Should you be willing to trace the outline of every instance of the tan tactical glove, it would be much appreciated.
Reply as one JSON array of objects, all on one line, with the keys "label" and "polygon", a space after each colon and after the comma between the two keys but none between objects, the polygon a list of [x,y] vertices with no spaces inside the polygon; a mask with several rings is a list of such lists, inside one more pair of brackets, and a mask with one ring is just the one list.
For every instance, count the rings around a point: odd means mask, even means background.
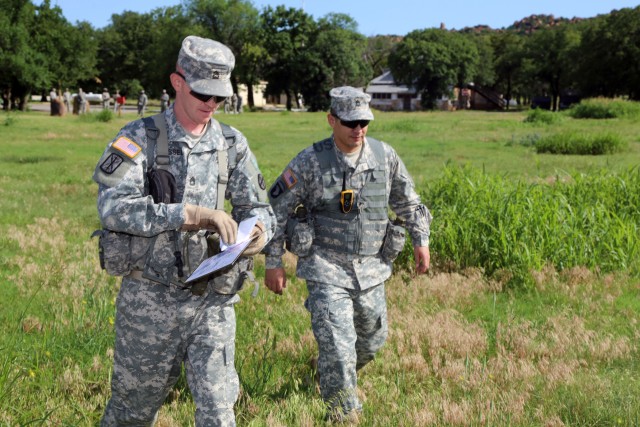
[{"label": "tan tactical glove", "polygon": [[220,236],[225,243],[230,245],[236,242],[238,225],[231,216],[222,210],[216,210],[189,204],[185,204],[184,212],[185,214],[185,221],[181,229],[183,231],[213,230],[217,231]]},{"label": "tan tactical glove", "polygon": [[261,221],[257,221],[257,222],[252,231],[250,237],[252,238],[256,236],[247,247],[242,254],[244,256],[252,256],[258,254],[265,245],[266,244],[266,240],[265,225]]}]

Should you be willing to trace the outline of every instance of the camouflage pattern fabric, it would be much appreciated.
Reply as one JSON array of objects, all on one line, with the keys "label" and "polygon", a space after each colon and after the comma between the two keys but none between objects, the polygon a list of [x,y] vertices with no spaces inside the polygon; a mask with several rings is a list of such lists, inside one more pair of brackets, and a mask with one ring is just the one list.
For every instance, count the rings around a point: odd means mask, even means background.
[{"label": "camouflage pattern fabric", "polygon": [[225,296],[208,291],[201,297],[193,295],[189,290],[173,287],[166,287],[150,281],[124,278],[117,300],[115,355],[112,382],[112,395],[101,421],[101,426],[152,426],[158,410],[180,375],[182,362],[185,364],[188,384],[196,405],[195,426],[235,426],[233,406],[239,393],[239,381],[234,367],[236,319],[233,305],[240,300],[238,296]]},{"label": "camouflage pattern fabric", "polygon": [[[269,191],[269,196],[278,221],[278,226],[273,238],[265,248],[266,258],[266,268],[277,268],[283,266],[281,258],[285,251],[284,246],[287,219],[298,204],[304,204],[313,218],[313,210],[323,198],[324,186],[319,162],[313,148],[334,143],[329,138],[304,150],[291,161]],[[371,256],[361,256],[318,247],[314,244],[308,256],[299,258],[297,265],[297,277],[322,283],[333,284],[350,289],[365,289],[383,282],[392,274],[391,264],[385,262],[379,255]],[[431,215],[425,206],[421,204],[419,196],[415,190],[413,181],[397,153],[388,144],[383,143],[386,162],[386,189],[389,205],[396,215],[404,220],[414,245],[428,246]],[[336,149],[336,163],[350,175],[349,187],[358,193],[369,178],[369,174],[377,163],[376,157],[366,142],[357,165],[352,165],[343,153]],[[338,234],[341,230],[333,230],[331,234]]]},{"label": "camouflage pattern fabric", "polygon": [[340,411],[346,414],[354,410],[361,411],[362,405],[356,395],[357,380],[356,372],[374,359],[375,354],[385,342],[388,332],[385,292],[384,284],[378,284],[363,291],[357,291],[307,280],[309,295],[304,305],[311,314],[312,329],[319,347],[318,367],[321,395],[329,408],[329,412]]},{"label": "camouflage pattern fabric", "polygon": [[[312,317],[312,326],[319,348],[318,370],[322,396],[332,412],[341,410],[344,414],[362,409],[356,396],[357,370],[370,361],[387,338],[386,302],[383,283],[391,275],[392,265],[382,259],[381,255],[358,255],[312,245],[309,255],[297,258],[297,276],[307,280],[309,296],[305,304]],[[326,188],[333,187],[333,183],[324,183],[318,158],[314,150],[335,143],[329,138],[303,150],[288,165],[268,192],[278,223],[274,236],[265,249],[267,269],[281,268],[287,220],[299,203],[305,205],[312,219],[314,210],[323,199]],[[386,193],[390,208],[404,222],[415,246],[429,246],[431,214],[421,202],[408,171],[396,152],[387,143],[382,143],[384,149]],[[354,164],[342,153],[333,146],[338,169],[345,170],[350,176],[348,187],[359,193],[377,164],[376,156],[365,140],[360,157]],[[331,235],[339,234],[340,230],[328,230]]]},{"label": "camouflage pattern fabric", "polygon": [[346,121],[363,120],[374,120],[374,116],[369,107],[369,103],[371,96],[361,91],[349,86],[334,88],[330,91],[331,101],[331,111],[341,119]]},{"label": "camouflage pattern fabric", "polygon": [[188,36],[183,41],[178,58],[178,66],[183,69],[186,82],[193,91],[203,94],[229,97],[234,93],[230,80],[231,73],[235,65],[235,57],[229,48],[223,44],[216,41],[195,36]]},{"label": "camouflage pattern fabric", "polygon": [[[178,246],[182,251],[184,263],[184,278],[177,277],[174,253],[176,245],[174,237],[184,222],[184,203],[215,209],[217,196],[217,151],[229,148],[217,121],[211,120],[204,134],[198,138],[188,135],[178,123],[171,105],[165,113],[169,143],[170,171],[176,179],[179,204],[155,204],[148,194],[146,172],[156,156],[148,149],[145,126],[141,119],[127,124],[107,147],[96,167],[93,178],[98,184],[98,211],[102,225],[111,230],[131,234],[131,270],[145,273],[145,278],[127,276],[123,280],[118,299],[116,322],[116,344],[111,399],[104,416],[103,425],[122,425],[132,420],[130,425],[149,425],[177,377],[180,362],[184,361],[189,377],[189,385],[197,405],[196,425],[234,425],[232,406],[237,398],[237,381],[233,364],[234,355],[235,317],[233,305],[239,298],[235,295],[220,295],[212,290],[212,280],[202,295],[195,295],[188,289],[183,289],[183,282],[207,255],[206,239],[203,231],[178,233]],[[250,216],[257,216],[265,225],[268,240],[272,235],[276,220],[267,200],[264,182],[246,139],[239,131],[233,129],[236,134],[236,166],[230,175],[225,194],[232,207],[231,215],[238,222]]]}]

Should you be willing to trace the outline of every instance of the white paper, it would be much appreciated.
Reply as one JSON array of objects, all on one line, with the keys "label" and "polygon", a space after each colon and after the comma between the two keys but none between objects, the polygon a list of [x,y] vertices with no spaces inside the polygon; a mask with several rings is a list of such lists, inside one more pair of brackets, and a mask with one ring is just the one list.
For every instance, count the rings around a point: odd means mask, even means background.
[{"label": "white paper", "polygon": [[249,239],[244,242],[234,245],[228,249],[212,257],[205,259],[189,277],[185,282],[189,282],[221,269],[235,262],[236,260],[251,242]]},{"label": "white paper", "polygon": [[246,219],[242,221],[238,224],[238,231],[237,236],[236,243],[232,245],[228,245],[220,238],[220,248],[221,252],[222,252],[234,246],[242,243],[248,240],[257,222],[258,217],[254,216]]},{"label": "white paper", "polygon": [[204,260],[189,277],[185,282],[189,282],[233,264],[251,242],[257,235],[251,238],[251,233],[257,221],[257,217],[251,217],[241,222],[238,226],[238,236],[235,244],[231,245],[224,244],[221,239],[220,243],[221,253]]}]

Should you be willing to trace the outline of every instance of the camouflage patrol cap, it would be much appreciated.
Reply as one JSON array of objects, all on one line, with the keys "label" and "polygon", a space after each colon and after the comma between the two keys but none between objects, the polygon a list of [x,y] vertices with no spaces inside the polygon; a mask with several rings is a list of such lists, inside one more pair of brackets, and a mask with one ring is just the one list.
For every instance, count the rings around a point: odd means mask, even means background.
[{"label": "camouflage patrol cap", "polygon": [[356,88],[349,86],[344,86],[331,89],[330,93],[331,99],[331,111],[340,119],[345,121],[364,120],[373,120],[374,116],[369,107],[369,103],[371,96]]},{"label": "camouflage patrol cap", "polygon": [[212,95],[228,97],[232,95],[233,91],[230,80],[231,72],[235,65],[235,57],[229,48],[223,44],[216,41],[195,36],[189,36],[184,39],[179,53],[177,65],[183,70],[185,79],[190,88],[195,92],[207,95]]}]

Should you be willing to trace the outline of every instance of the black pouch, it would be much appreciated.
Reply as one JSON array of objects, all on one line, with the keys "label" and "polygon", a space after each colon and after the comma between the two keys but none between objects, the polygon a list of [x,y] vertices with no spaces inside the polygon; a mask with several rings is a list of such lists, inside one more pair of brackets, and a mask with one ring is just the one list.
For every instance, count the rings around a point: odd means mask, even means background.
[{"label": "black pouch", "polygon": [[163,203],[165,204],[176,203],[177,191],[177,187],[175,178],[169,171],[162,169],[153,169],[147,172],[147,176],[149,185],[149,193],[152,197],[155,203]]},{"label": "black pouch", "polygon": [[405,229],[402,225],[389,221],[387,225],[385,237],[380,253],[382,260],[387,263],[392,263],[403,249],[406,241]]}]

